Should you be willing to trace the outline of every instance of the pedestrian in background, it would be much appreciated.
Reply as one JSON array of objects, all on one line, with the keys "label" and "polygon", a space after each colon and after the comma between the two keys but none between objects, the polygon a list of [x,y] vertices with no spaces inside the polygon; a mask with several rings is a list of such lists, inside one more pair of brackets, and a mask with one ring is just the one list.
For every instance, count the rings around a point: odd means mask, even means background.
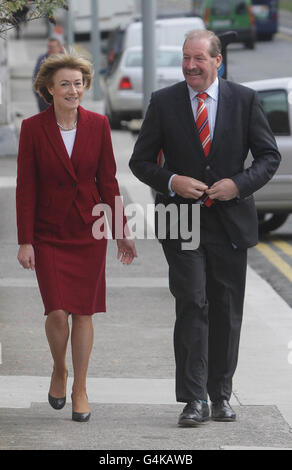
[{"label": "pedestrian in background", "polygon": [[[61,38],[52,37],[47,40],[47,52],[39,56],[36,63],[34,70],[32,79],[34,84],[35,80],[42,64],[48,57],[54,54],[64,53],[64,47]],[[34,94],[37,100],[38,107],[40,112],[46,110],[50,105],[33,89]]]},{"label": "pedestrian in background", "polygon": [[[157,191],[156,203],[162,205],[176,204],[180,221],[180,210],[188,206],[189,227],[192,222],[192,204],[201,203],[200,218],[200,246],[196,249],[182,250],[181,240],[168,239],[160,240],[169,266],[169,287],[176,301],[176,318],[174,334],[174,342],[176,365],[176,397],[178,402],[186,403],[177,423],[182,426],[195,426],[209,419],[208,394],[212,403],[211,418],[220,421],[235,421],[236,415],[229,402],[232,391],[232,378],[236,369],[243,309],[247,261],[247,248],[256,245],[258,238],[258,223],[253,194],[270,180],[276,172],[281,159],[274,137],[260,105],[255,91],[235,83],[219,78],[217,72],[222,60],[220,39],[210,31],[192,31],[187,35],[183,48],[183,60],[182,65],[185,82],[154,92],[130,161],[130,168],[139,179]],[[245,169],[244,164],[250,149],[253,157],[252,165]],[[157,163],[157,156],[162,148],[165,162],[162,168]]]},{"label": "pedestrian in background", "polygon": [[[16,199],[19,252],[18,260],[25,269],[35,269],[39,287],[45,308],[46,322],[46,333],[54,363],[48,398],[52,408],[61,409],[65,405],[67,372],[66,352],[69,335],[69,314],[72,318],[71,342],[74,377],[72,392],[72,419],[76,421],[89,421],[90,411],[86,390],[86,377],[93,340],[92,314],[105,311],[105,267],[107,243],[106,238],[93,238],[92,225],[98,218],[92,215],[92,208],[101,201],[110,206],[113,216],[113,238],[117,230],[114,224],[116,219],[115,198],[120,195],[117,181],[115,177],[116,169],[107,117],[85,110],[80,104],[85,89],[89,89],[92,79],[91,63],[74,55],[60,54],[49,57],[42,65],[34,83],[35,90],[51,105],[47,110],[23,121],[20,136],[18,160]],[[117,239],[118,257],[124,264],[130,264],[136,255],[134,242],[125,237],[126,220],[122,210],[121,221],[124,238]]]}]

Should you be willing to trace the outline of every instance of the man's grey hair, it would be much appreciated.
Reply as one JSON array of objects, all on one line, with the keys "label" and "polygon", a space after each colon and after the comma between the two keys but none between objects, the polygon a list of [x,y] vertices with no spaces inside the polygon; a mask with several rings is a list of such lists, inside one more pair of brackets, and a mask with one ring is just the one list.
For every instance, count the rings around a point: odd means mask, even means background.
[{"label": "man's grey hair", "polygon": [[220,53],[221,55],[222,49],[221,42],[219,38],[214,32],[207,30],[192,30],[185,34],[185,40],[183,46],[183,51],[187,41],[195,38],[200,39],[204,39],[208,40],[210,45],[209,50],[210,56],[213,57],[217,57]]},{"label": "man's grey hair", "polygon": [[58,36],[56,35],[57,36],[52,36],[47,39],[48,42],[57,42],[59,46],[63,46],[64,44],[64,40],[59,34]]}]

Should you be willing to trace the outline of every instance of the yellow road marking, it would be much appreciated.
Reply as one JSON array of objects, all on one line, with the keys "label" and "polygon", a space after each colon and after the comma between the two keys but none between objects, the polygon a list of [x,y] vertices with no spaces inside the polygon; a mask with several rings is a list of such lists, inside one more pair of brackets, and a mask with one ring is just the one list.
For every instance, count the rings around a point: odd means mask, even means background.
[{"label": "yellow road marking", "polygon": [[269,246],[265,243],[260,242],[256,247],[256,249],[262,253],[268,260],[271,264],[275,266],[292,284],[292,267],[286,262]]},{"label": "yellow road marking", "polygon": [[278,34],[277,32],[277,37],[280,39],[289,40],[287,41],[292,41],[292,39],[291,35],[288,34],[283,32],[279,32]]},{"label": "yellow road marking", "polygon": [[292,258],[292,245],[284,241],[276,240],[277,241],[273,241],[273,244],[279,248],[282,251],[290,257]]}]

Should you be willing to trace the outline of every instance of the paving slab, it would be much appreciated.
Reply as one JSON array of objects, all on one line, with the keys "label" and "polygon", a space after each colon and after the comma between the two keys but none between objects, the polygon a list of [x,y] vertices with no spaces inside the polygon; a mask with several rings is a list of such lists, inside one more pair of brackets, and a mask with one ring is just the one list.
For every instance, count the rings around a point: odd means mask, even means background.
[{"label": "paving slab", "polygon": [[272,406],[258,406],[234,407],[238,416],[238,421],[234,423],[220,423],[211,421],[202,426],[195,428],[181,428],[177,426],[177,420],[181,407],[177,405],[133,405],[101,404],[92,406],[92,415],[89,423],[76,423],[71,421],[71,407],[69,403],[63,410],[56,412],[47,405],[33,404],[30,410],[0,410],[1,422],[1,438],[0,449],[14,449],[55,450],[59,449],[74,450],[128,450],[218,450],[225,446],[263,447],[263,441],[266,447],[287,448],[292,449],[292,436],[289,428],[276,408]]}]

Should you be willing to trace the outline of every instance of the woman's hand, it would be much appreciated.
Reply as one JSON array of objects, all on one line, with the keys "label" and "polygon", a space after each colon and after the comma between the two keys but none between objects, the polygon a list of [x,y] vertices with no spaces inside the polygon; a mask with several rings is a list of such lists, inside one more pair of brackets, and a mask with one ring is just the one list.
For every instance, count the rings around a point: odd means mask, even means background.
[{"label": "woman's hand", "polygon": [[130,239],[125,238],[123,239],[117,239],[118,252],[117,257],[123,264],[129,264],[133,261],[134,257],[137,257],[137,254],[135,246],[134,241]]},{"label": "woman's hand", "polygon": [[34,249],[32,245],[30,244],[23,244],[25,245],[20,245],[17,258],[20,264],[26,269],[30,269],[34,270],[35,266],[35,260]]}]

